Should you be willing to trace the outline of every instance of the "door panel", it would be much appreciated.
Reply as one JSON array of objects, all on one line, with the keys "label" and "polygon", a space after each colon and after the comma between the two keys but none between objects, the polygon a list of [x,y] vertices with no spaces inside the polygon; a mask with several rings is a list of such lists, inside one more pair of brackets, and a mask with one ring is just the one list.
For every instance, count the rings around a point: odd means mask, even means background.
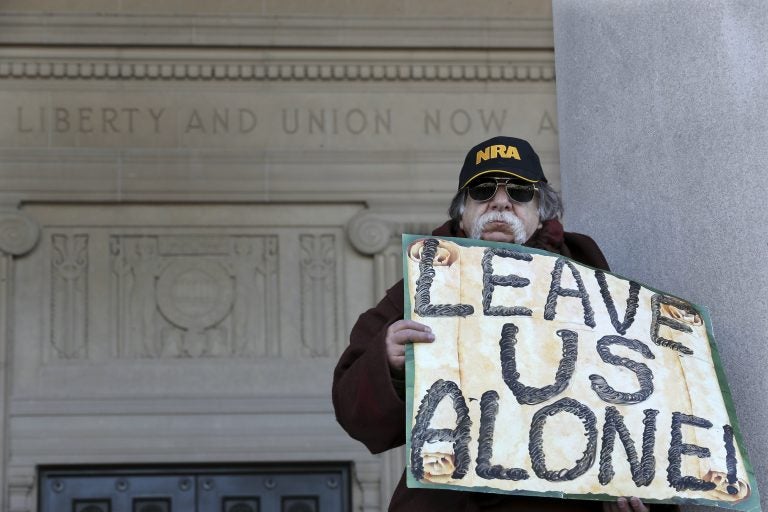
[{"label": "door panel", "polygon": [[204,469],[189,471],[167,469],[101,470],[97,469],[75,470],[42,470],[40,480],[40,512],[218,512],[346,512],[349,508],[348,468],[341,466],[271,468]]}]

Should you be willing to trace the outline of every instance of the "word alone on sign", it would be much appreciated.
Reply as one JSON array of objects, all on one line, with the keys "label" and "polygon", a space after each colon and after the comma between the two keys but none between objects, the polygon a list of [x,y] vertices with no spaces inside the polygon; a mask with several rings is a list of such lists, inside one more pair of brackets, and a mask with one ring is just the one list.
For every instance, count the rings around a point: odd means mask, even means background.
[{"label": "word alone on sign", "polygon": [[650,501],[700,504],[740,510],[761,510],[755,479],[744,448],[706,311],[694,304],[605,271],[593,269],[562,256],[522,246],[455,238],[429,238],[403,235],[406,317],[428,325],[436,336],[434,343],[407,346],[407,473],[409,486],[603,500],[630,495]]}]

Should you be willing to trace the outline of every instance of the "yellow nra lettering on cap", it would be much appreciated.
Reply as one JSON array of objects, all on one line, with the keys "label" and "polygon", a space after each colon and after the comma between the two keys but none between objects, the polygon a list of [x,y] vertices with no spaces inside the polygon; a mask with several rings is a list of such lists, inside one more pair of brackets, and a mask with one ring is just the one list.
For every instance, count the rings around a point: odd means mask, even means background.
[{"label": "yellow nra lettering on cap", "polygon": [[518,150],[515,146],[493,145],[478,151],[476,155],[476,165],[486,160],[500,157],[505,158],[513,158],[517,160],[521,160]]}]

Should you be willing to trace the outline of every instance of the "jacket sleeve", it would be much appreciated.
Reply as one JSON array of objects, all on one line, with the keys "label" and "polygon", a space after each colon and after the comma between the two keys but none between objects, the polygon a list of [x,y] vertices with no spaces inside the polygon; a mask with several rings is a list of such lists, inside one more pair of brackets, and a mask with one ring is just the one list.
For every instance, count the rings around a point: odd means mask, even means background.
[{"label": "jacket sleeve", "polygon": [[388,291],[379,304],[361,315],[351,332],[350,344],[342,355],[334,372],[332,399],[337,420],[350,436],[360,441],[373,453],[379,453],[405,443],[405,410],[404,401],[395,388],[387,360],[385,343],[386,329],[394,322],[403,318],[403,282],[401,281]]}]

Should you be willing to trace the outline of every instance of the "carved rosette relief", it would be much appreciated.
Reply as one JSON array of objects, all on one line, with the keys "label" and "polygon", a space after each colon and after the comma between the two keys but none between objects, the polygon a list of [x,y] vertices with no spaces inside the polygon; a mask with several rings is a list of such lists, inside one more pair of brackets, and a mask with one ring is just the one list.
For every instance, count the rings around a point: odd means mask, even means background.
[{"label": "carved rosette relief", "polygon": [[364,210],[347,223],[346,231],[349,242],[360,253],[373,256],[374,264],[374,297],[376,301],[383,296],[387,289],[402,278],[402,259],[401,234],[429,234],[437,226],[444,221],[441,215],[436,216],[434,222],[423,218],[418,222],[403,222],[404,215]]},{"label": "carved rosette relief", "polygon": [[33,220],[22,214],[16,211],[4,211],[0,213],[0,251],[12,255],[17,256],[25,254],[34,248],[39,238],[39,227]]},{"label": "carved rosette relief", "polygon": [[331,234],[311,235],[300,235],[301,260],[300,258],[301,276],[302,355],[310,357],[325,357],[333,355],[337,337],[337,290],[336,286],[337,262],[336,236]]},{"label": "carved rosette relief", "polygon": [[51,329],[50,336],[54,357],[62,359],[75,359],[87,357],[88,345],[87,315],[88,309],[88,234],[65,234],[51,234],[51,293],[50,297],[51,319]]},{"label": "carved rosette relief", "polygon": [[374,214],[365,212],[358,215],[349,222],[347,226],[347,233],[350,243],[359,251],[364,254],[372,255],[380,252],[386,248],[391,242],[393,235],[393,230],[390,223]]},{"label": "carved rosette relief", "polygon": [[218,325],[229,313],[233,305],[234,293],[233,280],[222,264],[214,261],[202,259],[194,261],[179,259],[169,263],[160,274],[156,283],[156,294],[158,309],[162,314],[179,332],[181,339],[176,341],[182,355],[196,357],[214,354],[216,342],[227,336]]},{"label": "carved rosette relief", "polygon": [[278,313],[275,300],[278,294],[277,261],[277,238],[273,236],[124,236],[110,237],[113,302],[116,311],[114,328],[117,334],[119,358],[278,356],[279,352]]}]

